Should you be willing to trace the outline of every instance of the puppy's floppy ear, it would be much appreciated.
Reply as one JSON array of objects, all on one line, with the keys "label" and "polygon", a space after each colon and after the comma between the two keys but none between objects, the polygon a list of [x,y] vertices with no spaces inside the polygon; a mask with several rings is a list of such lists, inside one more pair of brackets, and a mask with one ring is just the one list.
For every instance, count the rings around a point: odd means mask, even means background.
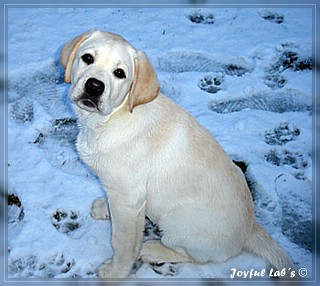
[{"label": "puppy's floppy ear", "polygon": [[80,35],[66,43],[64,47],[62,49],[60,53],[60,61],[62,66],[65,70],[65,75],[64,80],[67,84],[71,82],[71,69],[74,58],[79,46],[94,32],[91,30]]},{"label": "puppy's floppy ear", "polygon": [[160,90],[160,86],[155,72],[153,68],[146,55],[142,51],[137,51],[134,60],[134,78],[131,87],[129,95],[129,104],[130,112],[132,112],[135,106],[149,102],[156,98],[158,95]]}]

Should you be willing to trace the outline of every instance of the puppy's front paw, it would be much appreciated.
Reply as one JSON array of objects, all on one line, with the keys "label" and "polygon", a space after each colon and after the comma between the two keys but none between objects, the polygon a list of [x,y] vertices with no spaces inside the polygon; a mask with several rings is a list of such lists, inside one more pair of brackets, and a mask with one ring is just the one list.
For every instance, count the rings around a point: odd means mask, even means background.
[{"label": "puppy's front paw", "polygon": [[95,219],[105,220],[110,219],[108,206],[107,202],[105,198],[98,198],[93,202],[91,210],[91,216]]},{"label": "puppy's front paw", "polygon": [[108,260],[97,269],[96,273],[99,278],[125,278],[129,276],[130,272],[130,270],[126,270],[126,268],[120,265],[116,265],[113,261],[114,260]]}]

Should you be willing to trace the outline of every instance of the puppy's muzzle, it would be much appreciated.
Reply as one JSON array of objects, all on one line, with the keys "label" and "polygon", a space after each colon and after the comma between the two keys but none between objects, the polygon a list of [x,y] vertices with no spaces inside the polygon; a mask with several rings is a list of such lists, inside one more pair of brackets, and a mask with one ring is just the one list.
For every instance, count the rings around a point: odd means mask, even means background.
[{"label": "puppy's muzzle", "polygon": [[99,106],[100,98],[103,93],[105,89],[105,86],[103,82],[95,78],[89,78],[86,82],[84,88],[84,92],[77,102],[78,106],[82,108],[89,111],[93,111],[95,110],[99,111]]}]

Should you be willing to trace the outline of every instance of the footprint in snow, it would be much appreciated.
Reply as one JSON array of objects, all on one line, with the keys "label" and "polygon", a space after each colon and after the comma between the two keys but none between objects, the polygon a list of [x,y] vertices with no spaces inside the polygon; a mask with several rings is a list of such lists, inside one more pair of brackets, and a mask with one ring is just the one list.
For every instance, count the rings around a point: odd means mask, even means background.
[{"label": "footprint in snow", "polygon": [[62,117],[69,113],[68,109],[64,101],[63,94],[66,94],[66,86],[63,82],[63,75],[59,69],[59,64],[56,62],[46,62],[40,65],[36,71],[30,72],[30,68],[26,67],[27,72],[13,72],[8,81],[8,95],[9,117],[20,123],[31,122],[33,118],[33,102],[38,101],[45,111],[53,117]]},{"label": "footprint in snow", "polygon": [[305,248],[312,252],[314,233],[313,235],[312,211],[308,211],[312,209],[312,183],[308,181],[297,180],[292,176],[285,174],[281,174],[276,178],[275,183],[276,191],[279,196],[282,209],[282,215],[281,226],[283,234],[287,236],[292,241],[301,247]]},{"label": "footprint in snow", "polygon": [[60,118],[56,119],[51,122],[51,126],[46,130],[41,132],[37,135],[32,143],[36,145],[43,150],[48,161],[52,166],[60,170],[69,174],[76,175],[87,175],[90,171],[83,164],[80,159],[75,146],[78,133],[78,127],[75,118],[65,117],[67,118]]},{"label": "footprint in snow", "polygon": [[246,109],[252,109],[268,111],[279,113],[289,112],[294,111],[298,111],[302,112],[306,111],[311,112],[312,110],[312,106],[311,97],[308,101],[308,96],[302,92],[298,90],[292,89],[283,89],[280,91],[273,91],[263,90],[244,97],[239,97],[226,100],[220,99],[216,99],[212,100],[209,104],[209,109],[215,112],[220,113],[228,113],[240,111]]},{"label": "footprint in snow", "polygon": [[157,65],[158,64],[157,68],[164,71],[173,73],[192,72],[209,72],[220,73],[224,75],[242,76],[243,75],[251,72],[254,68],[254,63],[242,57],[229,57],[218,55],[208,54],[196,52],[186,51],[176,51],[174,52],[170,52],[159,57]]}]

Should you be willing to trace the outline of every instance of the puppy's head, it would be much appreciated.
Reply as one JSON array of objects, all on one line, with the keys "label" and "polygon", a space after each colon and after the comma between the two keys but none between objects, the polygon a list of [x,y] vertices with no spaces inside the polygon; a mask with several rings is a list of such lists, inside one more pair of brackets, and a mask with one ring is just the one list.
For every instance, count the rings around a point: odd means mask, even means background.
[{"label": "puppy's head", "polygon": [[65,83],[71,83],[69,94],[71,99],[81,110],[108,115],[123,103],[127,105],[128,110],[132,112],[134,107],[138,105],[148,103],[157,97],[160,87],[155,73],[149,61],[144,53],[136,50],[126,41],[118,35],[111,33],[96,31],[89,31],[69,41],[62,49],[60,55],[61,64],[65,71]]}]

